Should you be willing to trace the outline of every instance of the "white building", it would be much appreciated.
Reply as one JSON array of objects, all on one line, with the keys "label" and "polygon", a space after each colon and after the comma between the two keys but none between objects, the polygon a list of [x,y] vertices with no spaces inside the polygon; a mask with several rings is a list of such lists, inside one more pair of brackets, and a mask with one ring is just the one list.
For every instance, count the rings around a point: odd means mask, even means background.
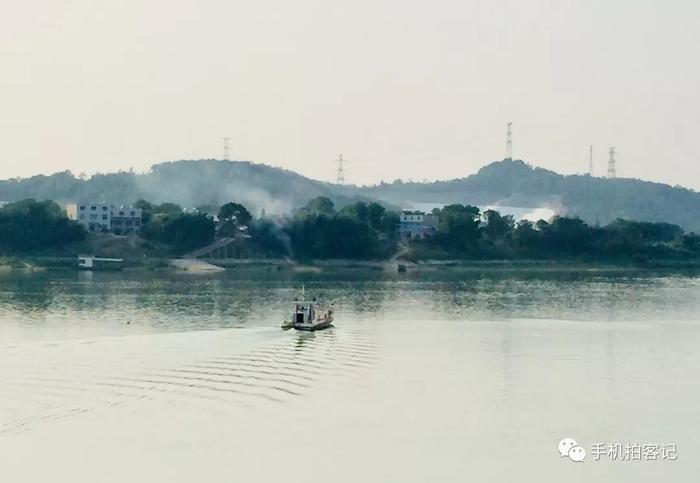
[{"label": "white building", "polygon": [[111,228],[111,210],[110,205],[95,203],[90,204],[68,204],[66,207],[66,212],[69,219],[75,220],[84,225],[88,231],[92,232],[101,231],[109,231]]},{"label": "white building", "polygon": [[137,232],[141,227],[141,222],[142,214],[141,209],[125,206],[116,207],[112,205],[97,203],[88,203],[84,204],[69,204],[65,207],[68,218],[75,220],[84,225],[89,232],[100,232],[111,231],[117,234],[128,234]]},{"label": "white building", "polygon": [[423,223],[425,215],[424,213],[417,211],[403,211],[400,215],[400,223]]}]

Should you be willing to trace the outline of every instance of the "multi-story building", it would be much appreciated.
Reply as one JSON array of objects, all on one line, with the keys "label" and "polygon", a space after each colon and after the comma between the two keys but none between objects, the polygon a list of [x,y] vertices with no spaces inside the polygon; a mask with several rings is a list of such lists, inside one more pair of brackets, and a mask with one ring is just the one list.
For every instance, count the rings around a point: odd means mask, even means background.
[{"label": "multi-story building", "polygon": [[86,204],[70,204],[66,206],[66,210],[68,218],[75,220],[84,225],[88,231],[92,232],[107,231],[111,230],[111,209],[110,205],[97,203],[90,203]]},{"label": "multi-story building", "polygon": [[430,234],[434,233],[437,229],[439,219],[437,215],[428,214],[418,211],[403,211],[400,215],[399,223],[397,227],[398,236],[402,239],[422,238]]},{"label": "multi-story building", "polygon": [[111,230],[116,234],[129,234],[137,232],[141,227],[142,213],[141,209],[130,206],[120,206],[120,207],[112,209],[111,218]]},{"label": "multi-story building", "polygon": [[75,220],[84,225],[89,232],[102,232],[111,231],[117,234],[128,234],[137,232],[140,228],[142,215],[141,209],[125,206],[116,207],[112,205],[97,203],[78,203],[66,205],[66,211],[68,218]]}]

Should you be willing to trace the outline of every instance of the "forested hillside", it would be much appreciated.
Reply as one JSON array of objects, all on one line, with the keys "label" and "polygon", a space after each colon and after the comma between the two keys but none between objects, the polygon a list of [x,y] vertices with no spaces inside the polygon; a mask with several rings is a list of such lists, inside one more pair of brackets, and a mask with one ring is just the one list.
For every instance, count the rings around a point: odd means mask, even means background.
[{"label": "forested hillside", "polygon": [[380,185],[362,190],[364,195],[401,205],[408,201],[432,203],[459,203],[483,206],[493,204],[508,206],[552,207],[560,214],[572,217],[579,217],[588,223],[605,225],[619,218],[643,221],[672,223],[692,231],[700,232],[700,193],[684,188],[633,179],[612,179],[578,175],[564,176],[548,170],[533,167],[519,160],[495,162],[486,166],[474,175],[461,179],[428,183],[414,183],[398,182]]},{"label": "forested hillside", "polygon": [[310,198],[323,195],[332,195],[331,185],[309,179],[290,171],[249,162],[206,160],[161,163],[153,166],[148,173],[138,174],[127,172],[96,174],[86,179],[80,179],[69,172],[61,172],[48,176],[40,175],[24,179],[13,179],[0,181],[0,201],[13,201],[31,198],[40,200],[49,199],[62,203],[77,201],[91,201],[117,204],[132,203],[139,199],[147,199],[157,202],[174,202],[186,207],[194,207],[202,205],[217,205],[235,199],[258,211],[264,209],[269,212],[289,212],[292,208],[303,205]]},{"label": "forested hillside", "polygon": [[477,173],[466,178],[429,183],[420,183],[396,181],[368,187],[340,186],[307,178],[291,171],[251,162],[200,160],[171,162],[154,165],[148,173],[138,174],[127,172],[95,175],[87,179],[80,179],[69,172],[0,181],[0,201],[14,201],[32,198],[39,200],[50,199],[60,203],[75,201],[92,201],[119,204],[145,199],[155,202],[174,202],[186,207],[206,205],[219,205],[232,200],[245,204],[256,214],[263,210],[271,214],[288,213],[316,196],[326,196],[341,206],[360,200],[378,200],[398,208],[408,207],[411,201],[440,204],[460,203],[480,206],[498,204],[503,206],[550,207],[562,215],[579,217],[591,225],[610,223],[618,218],[634,220],[677,224],[687,230],[700,232],[700,194],[689,189],[633,179],[608,179],[581,175],[565,176],[518,161],[501,161],[487,165]]}]

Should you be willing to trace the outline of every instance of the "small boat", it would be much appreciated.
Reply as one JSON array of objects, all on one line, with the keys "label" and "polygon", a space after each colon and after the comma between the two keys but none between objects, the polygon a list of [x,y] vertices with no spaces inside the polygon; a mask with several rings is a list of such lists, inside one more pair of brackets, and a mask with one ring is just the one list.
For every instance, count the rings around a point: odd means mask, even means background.
[{"label": "small boat", "polygon": [[282,328],[286,330],[293,328],[299,330],[312,331],[324,329],[332,326],[333,318],[333,304],[324,310],[314,299],[311,301],[296,301],[294,310],[291,314],[289,320],[285,320],[282,324]]},{"label": "small boat", "polygon": [[112,258],[98,257],[86,255],[80,255],[78,258],[78,268],[82,270],[121,270],[124,260],[121,258]]}]

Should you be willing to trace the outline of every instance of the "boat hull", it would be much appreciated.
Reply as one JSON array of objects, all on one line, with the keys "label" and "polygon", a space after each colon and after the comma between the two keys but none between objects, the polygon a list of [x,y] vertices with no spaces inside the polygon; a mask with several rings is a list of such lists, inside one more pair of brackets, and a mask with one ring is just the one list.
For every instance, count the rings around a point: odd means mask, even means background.
[{"label": "boat hull", "polygon": [[294,310],[290,315],[289,319],[283,321],[281,326],[284,330],[293,329],[304,331],[313,331],[325,329],[332,325],[334,318],[333,303],[329,308],[324,310],[320,308],[315,299],[312,301],[296,301]]},{"label": "boat hull", "polygon": [[297,330],[307,331],[311,331],[322,330],[328,328],[332,326],[332,320],[326,321],[316,324],[311,325],[305,324],[292,324],[292,327]]}]

